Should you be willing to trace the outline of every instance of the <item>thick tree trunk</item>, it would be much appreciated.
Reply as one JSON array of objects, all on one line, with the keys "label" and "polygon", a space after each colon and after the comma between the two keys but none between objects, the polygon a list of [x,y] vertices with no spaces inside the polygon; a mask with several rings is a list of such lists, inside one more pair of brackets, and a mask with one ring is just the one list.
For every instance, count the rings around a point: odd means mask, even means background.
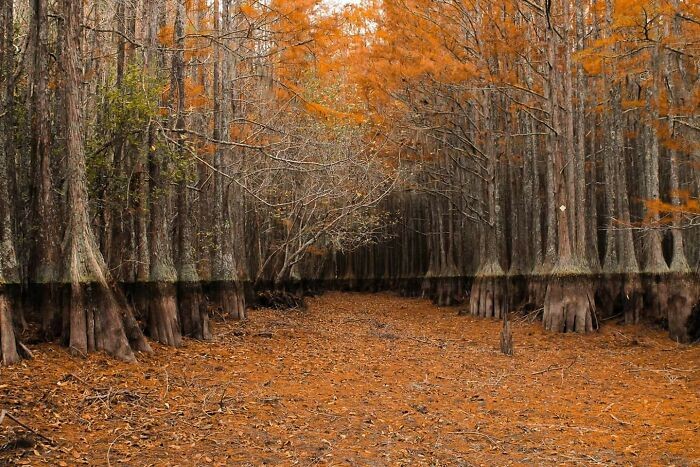
[{"label": "thick tree trunk", "polygon": [[181,345],[181,334],[178,313],[176,292],[177,272],[174,265],[170,236],[170,195],[169,184],[162,172],[167,170],[166,157],[158,158],[156,153],[152,151],[150,163],[151,185],[150,191],[151,205],[151,219],[149,239],[150,247],[150,280],[146,289],[147,293],[146,302],[148,306],[147,313],[148,333],[151,338],[166,345],[177,346]]},{"label": "thick tree trunk", "polygon": [[2,139],[3,146],[0,155],[0,364],[7,365],[19,362],[21,356],[20,352],[21,346],[15,332],[15,304],[12,299],[11,288],[19,283],[19,273],[14,241],[12,218],[12,204],[9,198],[10,191],[8,186],[9,176],[7,169],[8,159],[15,157],[15,121],[13,72],[15,67],[13,50],[14,26],[14,15],[13,2],[5,2],[0,8],[0,46],[3,50],[0,56],[0,83],[2,87],[0,96],[5,114],[1,122],[4,135]]},{"label": "thick tree trunk", "polygon": [[[646,195],[648,202],[660,202],[659,165],[659,142],[658,133],[656,128],[659,118],[658,106],[651,103],[658,96],[662,85],[659,60],[659,46],[652,51],[652,62],[656,65],[657,69],[653,76],[652,83],[647,89],[647,110],[650,116],[650,121],[646,123],[645,132],[644,158]],[[646,250],[645,271],[656,274],[668,272],[668,266],[663,254],[662,236],[659,230],[659,214],[654,211],[646,216],[651,224],[651,229],[646,236]]]},{"label": "thick tree trunk", "polygon": [[66,134],[65,184],[66,226],[63,238],[63,279],[69,286],[64,298],[64,337],[73,352],[84,355],[90,351],[103,350],[115,357],[129,361],[136,360],[133,351],[150,351],[150,348],[119,289],[112,282],[90,226],[88,211],[84,147],[83,149],[80,91],[80,66],[82,3],[68,0],[60,0],[64,28],[61,61],[64,80],[63,85]]},{"label": "thick tree trunk", "polygon": [[[246,319],[244,291],[240,280],[235,248],[233,222],[242,222],[242,218],[235,219],[232,212],[236,205],[232,198],[232,193],[223,174],[225,167],[225,159],[229,153],[228,149],[218,147],[214,155],[214,190],[213,223],[215,243],[212,263],[213,305],[225,316],[235,319]],[[214,140],[228,139],[228,123],[227,114],[232,111],[230,93],[221,87],[231,82],[230,58],[228,53],[222,53],[221,47],[217,42],[214,46],[213,83],[214,118],[213,135]],[[221,25],[219,0],[214,0],[214,29],[218,32],[228,33],[230,26],[229,0],[224,0],[223,11],[223,30]]]},{"label": "thick tree trunk", "polygon": [[[598,326],[594,322],[595,309],[590,271],[584,264],[584,259],[575,254],[583,249],[573,241],[570,228],[578,210],[585,210],[585,205],[576,206],[575,193],[566,187],[576,186],[575,171],[566,167],[575,167],[576,160],[583,155],[575,155],[574,134],[574,109],[571,97],[573,93],[572,67],[568,66],[573,48],[569,40],[571,31],[564,25],[564,38],[555,32],[550,21],[548,32],[548,57],[550,72],[549,78],[551,123],[552,131],[549,156],[554,175],[553,181],[558,205],[556,221],[558,246],[558,260],[551,272],[545,297],[543,318],[545,330],[562,332],[589,332]],[[563,7],[560,13],[565,19],[570,17],[570,0],[561,0]],[[563,54],[556,54],[558,36],[562,39]],[[557,61],[562,60],[564,67]]]},{"label": "thick tree trunk", "polygon": [[[147,260],[138,272],[142,276],[147,275],[147,281],[138,293],[144,293],[145,297],[138,297],[146,316],[147,332],[151,339],[170,346],[178,346],[182,344],[180,323],[178,315],[176,283],[178,278],[174,263],[171,238],[171,192],[168,174],[170,170],[169,155],[162,154],[157,150],[155,128],[151,125],[148,136],[147,152],[149,176],[148,197],[150,204],[150,222],[146,239],[142,233],[138,242],[141,255],[146,255]],[[158,68],[157,37],[159,18],[158,2],[154,1],[147,4],[147,33],[146,70],[150,73],[156,73]],[[146,186],[139,186],[139,203],[146,202]],[[139,213],[138,225],[143,228],[146,223],[145,213]]]}]

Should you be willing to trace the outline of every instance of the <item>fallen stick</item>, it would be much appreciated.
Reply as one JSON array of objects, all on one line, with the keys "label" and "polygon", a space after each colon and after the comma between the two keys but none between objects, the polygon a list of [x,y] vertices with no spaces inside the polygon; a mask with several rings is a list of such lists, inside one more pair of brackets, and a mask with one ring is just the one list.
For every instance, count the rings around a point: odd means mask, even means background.
[{"label": "fallen stick", "polygon": [[629,422],[627,422],[625,421],[620,419],[613,414],[611,413],[608,414],[613,418],[613,419],[621,424],[626,425],[633,425]]},{"label": "fallen stick", "polygon": [[547,368],[546,369],[531,373],[531,375],[538,375],[553,371],[562,370],[566,370],[572,367],[576,362],[578,358],[577,356],[569,365],[565,367],[563,366],[557,366],[551,365]]},{"label": "fallen stick", "polygon": [[52,445],[55,445],[55,442],[49,438],[48,438],[22,422],[15,417],[6,410],[3,409],[0,413],[0,425],[3,422],[5,417],[6,417],[15,422],[16,424],[29,431],[38,437],[43,439],[48,442]]}]

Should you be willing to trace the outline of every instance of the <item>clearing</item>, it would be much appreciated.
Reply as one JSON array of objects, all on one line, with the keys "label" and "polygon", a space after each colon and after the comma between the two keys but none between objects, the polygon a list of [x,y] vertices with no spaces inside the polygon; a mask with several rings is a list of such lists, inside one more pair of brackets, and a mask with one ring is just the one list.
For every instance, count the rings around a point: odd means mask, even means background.
[{"label": "clearing", "polygon": [[35,359],[0,371],[0,408],[56,443],[52,446],[6,418],[0,427],[0,462],[39,465],[169,465],[354,464],[375,465],[580,464],[697,465],[700,461],[700,347],[676,345],[662,331],[606,324],[600,332],[585,336],[544,333],[541,323],[514,322],[515,357],[509,358],[497,351],[501,322],[457,316],[457,308],[437,308],[425,300],[406,299],[390,294],[373,295],[330,293],[310,300],[307,311],[253,310],[245,323],[213,323],[214,342],[187,341],[179,350],[155,345],[155,355],[139,357],[139,364],[130,365],[99,355],[75,359],[57,345],[34,346]]}]

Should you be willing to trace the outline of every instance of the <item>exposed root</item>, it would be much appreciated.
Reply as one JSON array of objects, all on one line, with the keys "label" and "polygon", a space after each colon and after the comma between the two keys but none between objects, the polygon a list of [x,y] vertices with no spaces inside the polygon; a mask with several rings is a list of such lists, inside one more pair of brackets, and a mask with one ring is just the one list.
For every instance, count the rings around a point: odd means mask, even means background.
[{"label": "exposed root", "polygon": [[150,352],[151,350],[122,293],[118,290],[99,283],[75,283],[67,287],[64,293],[64,323],[68,324],[64,338],[68,343],[71,352],[77,355],[84,356],[89,352],[104,351],[113,356],[125,361],[135,361],[134,351]]},{"label": "exposed root", "polygon": [[550,280],[548,285],[544,303],[544,311],[543,320],[545,329],[557,332],[591,332],[598,327],[595,315],[595,304],[592,284],[590,278],[583,276],[563,277],[553,276]]},{"label": "exposed root", "polygon": [[148,333],[150,338],[165,345],[179,347],[182,343],[180,324],[178,320],[178,310],[176,292],[176,288],[173,283],[161,282],[149,283],[150,295],[148,310]]},{"label": "exposed root", "polygon": [[669,284],[668,288],[669,292],[667,305],[668,315],[668,325],[670,338],[678,342],[687,343],[693,342],[697,338],[696,331],[697,321],[700,317],[696,316],[700,311],[700,287],[696,281],[686,275],[671,275],[668,280]]},{"label": "exposed root", "polygon": [[209,328],[209,315],[201,284],[200,282],[178,282],[177,286],[178,314],[181,326],[182,335],[196,339],[203,340],[211,339],[211,334]]},{"label": "exposed root", "polygon": [[434,303],[438,306],[447,307],[456,305],[462,302],[464,293],[460,279],[457,277],[441,277],[435,279],[435,290],[433,298]]},{"label": "exposed root", "polygon": [[213,284],[212,291],[212,303],[214,308],[222,315],[235,320],[243,320],[246,318],[245,303],[245,294],[235,282],[231,281],[220,281]]},{"label": "exposed root", "polygon": [[470,300],[470,313],[475,316],[500,319],[508,310],[507,289],[507,278],[504,276],[477,276],[474,281],[471,291]]}]

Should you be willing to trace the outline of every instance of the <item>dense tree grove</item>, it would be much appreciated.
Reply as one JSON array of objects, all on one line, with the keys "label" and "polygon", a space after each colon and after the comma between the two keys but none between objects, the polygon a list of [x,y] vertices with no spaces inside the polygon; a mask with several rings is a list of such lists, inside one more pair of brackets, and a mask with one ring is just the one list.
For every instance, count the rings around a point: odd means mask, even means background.
[{"label": "dense tree grove", "polygon": [[552,331],[590,332],[617,314],[630,324],[645,320],[668,326],[672,338],[691,342],[700,334],[698,269],[700,250],[700,4],[692,0],[371,0],[342,8],[316,0],[3,0],[0,15],[0,244],[0,354],[5,364],[31,355],[20,337],[59,339],[79,356],[98,350],[129,361],[151,349],[146,338],[177,347],[184,337],[208,340],[210,315],[244,319],[251,301],[283,299],[321,288],[386,289],[430,297],[440,305],[462,304],[463,313],[499,318],[509,311],[530,310]]}]

